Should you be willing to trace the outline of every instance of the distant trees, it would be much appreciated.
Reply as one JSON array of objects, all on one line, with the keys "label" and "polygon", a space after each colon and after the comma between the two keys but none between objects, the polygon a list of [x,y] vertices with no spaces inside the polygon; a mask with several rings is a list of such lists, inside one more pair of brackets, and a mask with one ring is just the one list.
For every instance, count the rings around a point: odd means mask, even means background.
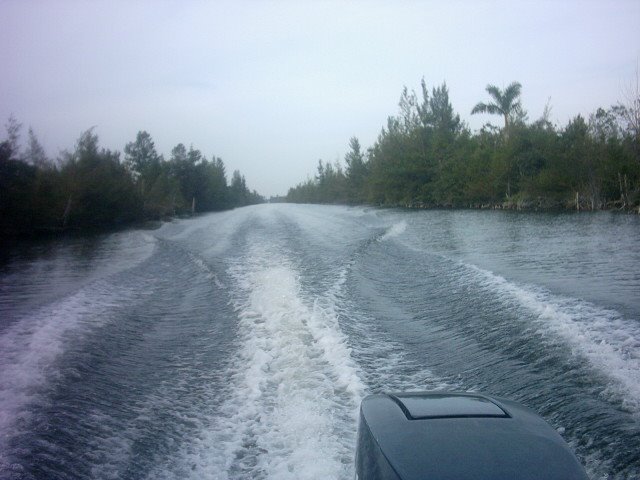
[{"label": "distant trees", "polygon": [[323,203],[368,203],[377,205],[421,207],[455,207],[556,209],[637,209],[640,205],[640,139],[637,126],[640,115],[640,93],[636,89],[626,104],[598,110],[586,120],[581,116],[574,117],[563,129],[549,123],[549,107],[540,119],[528,124],[520,101],[521,85],[515,81],[503,91],[491,85],[486,88],[493,101],[476,105],[472,112],[500,114],[505,122],[503,131],[488,124],[473,135],[452,109],[446,84],[429,90],[422,80],[420,96],[405,87],[400,95],[398,116],[390,116],[373,145],[364,152],[356,138],[350,138],[344,173],[340,166],[319,162],[317,176],[289,190],[287,201]]},{"label": "distant trees", "polygon": [[63,191],[67,200],[62,219],[63,226],[95,228],[128,223],[141,217],[142,209],[141,197],[135,186],[134,180],[120,160],[120,153],[99,147],[97,135],[90,128],[81,135],[73,152],[64,154],[61,175]]},{"label": "distant trees", "polygon": [[231,185],[230,186],[229,193],[230,197],[234,203],[240,205],[244,205],[246,201],[246,196],[248,191],[245,179],[238,170],[235,170],[232,175]]},{"label": "distant trees", "polygon": [[625,103],[620,103],[613,107],[613,112],[624,126],[626,147],[632,150],[636,162],[640,163],[640,72],[636,70],[635,78],[632,84],[626,90],[624,94],[625,98]]},{"label": "distant trees", "polygon": [[44,149],[38,140],[31,126],[28,131],[28,137],[27,146],[24,155],[24,161],[39,168],[46,168],[51,166],[50,161],[47,157]]},{"label": "distant trees", "polygon": [[[348,178],[339,163],[333,164],[319,160],[317,167],[317,173],[314,179],[310,179],[289,190],[286,201],[302,203],[353,203],[350,195],[352,191],[354,195],[361,195],[361,191],[351,190],[351,185]],[[356,181],[355,175],[351,180]]]},{"label": "distant trees", "polygon": [[503,116],[505,136],[509,134],[509,127],[513,122],[514,116],[521,112],[521,104],[519,99],[521,92],[521,84],[517,82],[513,82],[505,88],[504,92],[494,85],[487,85],[486,90],[492,98],[494,102],[486,103],[480,102],[475,105],[470,114],[482,113],[497,114]]},{"label": "distant trees", "polygon": [[124,148],[125,157],[124,164],[130,173],[142,198],[145,215],[154,218],[158,218],[175,214],[177,207],[182,207],[180,200],[180,188],[179,181],[171,175],[162,156],[158,154],[151,136],[147,131],[138,131],[135,141],[127,143]]},{"label": "distant trees", "polygon": [[144,131],[138,132],[135,140],[124,147],[124,160],[120,160],[120,153],[99,147],[98,137],[92,129],[82,132],[72,152],[63,152],[56,163],[48,159],[33,130],[29,129],[26,148],[21,152],[19,139],[21,126],[12,116],[6,126],[7,138],[0,143],[0,237],[15,236],[69,229],[106,228],[144,219],[160,218],[177,214],[210,211],[261,202],[263,198],[255,192],[249,192],[243,177],[240,186],[228,187],[224,164],[220,158],[206,159],[199,150],[179,144],[173,149],[169,162],[158,154],[150,134]]},{"label": "distant trees", "polygon": [[153,141],[150,134],[145,131],[139,131],[136,136],[136,140],[127,144],[124,148],[125,157],[124,164],[133,175],[136,180],[140,177],[153,177],[159,173],[160,165],[162,158],[157,152]]},{"label": "distant trees", "polygon": [[15,128],[17,123],[12,116],[6,126],[7,130],[7,139],[0,143],[0,227],[11,233],[19,232],[19,227],[13,225],[19,225],[26,220],[29,221],[33,213],[32,195],[36,188],[37,168],[22,161],[18,148],[18,138],[19,128]]},{"label": "distant trees", "polygon": [[359,141],[356,137],[352,137],[349,142],[350,151],[345,156],[346,172],[345,170],[347,194],[346,195],[349,203],[359,203],[365,200],[364,193],[364,189],[366,178],[368,174],[367,164],[365,162],[365,158],[360,145]]}]

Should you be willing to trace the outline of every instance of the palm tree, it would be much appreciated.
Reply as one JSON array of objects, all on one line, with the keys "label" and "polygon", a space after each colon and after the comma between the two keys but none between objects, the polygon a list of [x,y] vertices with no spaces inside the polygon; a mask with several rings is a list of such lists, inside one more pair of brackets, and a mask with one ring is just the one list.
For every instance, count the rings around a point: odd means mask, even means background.
[{"label": "palm tree", "polygon": [[508,132],[513,115],[521,110],[521,104],[519,99],[521,91],[521,84],[517,82],[513,82],[503,92],[497,87],[493,85],[489,85],[485,88],[494,101],[488,104],[480,102],[472,109],[471,114],[481,113],[498,114],[504,116],[505,128],[505,136]]}]

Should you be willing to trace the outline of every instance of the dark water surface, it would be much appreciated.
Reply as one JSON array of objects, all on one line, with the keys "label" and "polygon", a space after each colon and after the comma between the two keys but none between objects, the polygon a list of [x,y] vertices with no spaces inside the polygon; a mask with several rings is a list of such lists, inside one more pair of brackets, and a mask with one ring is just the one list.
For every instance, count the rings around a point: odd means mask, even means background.
[{"label": "dark water surface", "polygon": [[155,231],[130,231],[84,239],[68,239],[28,245],[14,251],[0,267],[0,479],[122,479],[352,478],[357,407],[364,394],[385,390],[474,390],[516,399],[543,415],[571,444],[593,478],[640,478],[640,217],[610,214],[523,214],[476,211],[403,211],[292,205],[262,205],[170,223]]}]

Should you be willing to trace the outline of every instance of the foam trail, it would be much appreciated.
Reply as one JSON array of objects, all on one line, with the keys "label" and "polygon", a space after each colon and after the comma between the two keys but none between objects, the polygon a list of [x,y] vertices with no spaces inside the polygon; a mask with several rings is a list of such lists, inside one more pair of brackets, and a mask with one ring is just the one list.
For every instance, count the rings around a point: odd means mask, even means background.
[{"label": "foam trail", "polygon": [[217,287],[221,289],[225,288],[224,284],[220,281],[218,277],[212,268],[202,259],[190,252],[187,253],[191,261],[201,270],[205,273],[208,279],[212,280]]},{"label": "foam trail", "polygon": [[454,390],[463,388],[458,384],[443,380],[423,365],[414,363],[402,344],[389,337],[385,331],[370,331],[375,328],[376,320],[369,318],[345,297],[343,287],[346,282],[351,265],[347,265],[340,272],[336,281],[326,296],[327,309],[331,311],[331,318],[337,322],[338,315],[353,317],[359,317],[359,321],[350,321],[349,325],[351,341],[353,350],[349,358],[353,357],[360,367],[359,375],[366,382],[366,393],[392,392],[390,391]]},{"label": "foam trail", "polygon": [[192,465],[192,478],[268,478],[287,479],[352,478],[353,447],[357,422],[357,410],[364,388],[329,299],[305,299],[295,271],[286,258],[272,251],[254,246],[243,262],[230,270],[239,285],[235,302],[239,317],[240,351],[230,375],[229,399],[223,407],[214,427],[205,435],[199,451],[186,454],[185,461]]},{"label": "foam trail", "polygon": [[43,307],[26,318],[20,319],[0,336],[0,474],[4,465],[8,464],[6,442],[19,433],[16,429],[18,425],[24,425],[30,414],[30,404],[39,401],[42,387],[56,377],[56,361],[65,350],[65,344],[72,337],[77,337],[89,329],[101,325],[108,319],[107,311],[126,302],[126,291],[119,289],[104,281],[97,281],[90,286],[53,304]]},{"label": "foam trail", "polygon": [[381,241],[387,240],[391,238],[398,237],[406,231],[407,225],[406,221],[400,221],[400,222],[393,224],[380,238]]},{"label": "foam trail", "polygon": [[638,325],[624,318],[615,310],[603,308],[582,300],[563,297],[535,287],[522,287],[512,283],[500,276],[474,266],[469,266],[486,283],[503,295],[505,301],[521,305],[533,313],[540,327],[539,333],[548,336],[552,334],[561,338],[571,346],[574,354],[581,355],[588,359],[590,363],[614,381],[611,393],[623,393],[623,405],[630,410],[640,414],[640,329]]}]

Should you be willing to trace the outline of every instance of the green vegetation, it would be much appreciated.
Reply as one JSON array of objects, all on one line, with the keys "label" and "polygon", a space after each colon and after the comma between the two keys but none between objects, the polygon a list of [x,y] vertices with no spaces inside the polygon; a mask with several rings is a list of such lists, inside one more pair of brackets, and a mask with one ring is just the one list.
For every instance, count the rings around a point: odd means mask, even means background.
[{"label": "green vegetation", "polygon": [[493,85],[488,85],[486,89],[495,102],[487,104],[480,102],[472,109],[471,114],[481,113],[498,114],[503,116],[504,120],[504,133],[507,134],[513,118],[517,115],[522,112],[522,107],[519,99],[521,92],[521,84],[517,82],[513,82],[503,92],[497,87]]},{"label": "green vegetation", "polygon": [[231,184],[227,185],[225,166],[220,158],[206,159],[200,151],[179,144],[172,150],[170,159],[166,161],[157,152],[151,136],[143,131],[138,133],[136,139],[125,146],[123,162],[119,153],[99,147],[97,135],[91,129],[81,134],[73,152],[64,152],[56,162],[50,161],[30,128],[26,149],[22,151],[19,145],[20,124],[11,116],[7,125],[7,139],[0,143],[0,238],[70,230],[79,230],[108,228],[146,219],[161,219],[169,216],[225,209],[264,201],[255,191],[250,192],[242,175],[237,170],[233,173]]},{"label": "green vegetation", "polygon": [[626,105],[619,104],[607,110],[599,109],[587,120],[578,114],[563,129],[550,124],[548,106],[542,118],[530,123],[520,101],[521,85],[516,81],[503,90],[491,85],[486,88],[493,101],[476,105],[471,113],[498,114],[505,120],[503,129],[487,124],[478,132],[472,134],[453,110],[446,85],[434,88],[429,92],[423,80],[420,97],[405,87],[400,98],[398,115],[389,117],[376,142],[364,154],[356,137],[350,140],[350,149],[345,158],[346,168],[319,161],[317,176],[289,190],[287,200],[291,202],[368,204],[389,206],[540,209],[638,209],[640,205],[640,96],[636,90]]}]

